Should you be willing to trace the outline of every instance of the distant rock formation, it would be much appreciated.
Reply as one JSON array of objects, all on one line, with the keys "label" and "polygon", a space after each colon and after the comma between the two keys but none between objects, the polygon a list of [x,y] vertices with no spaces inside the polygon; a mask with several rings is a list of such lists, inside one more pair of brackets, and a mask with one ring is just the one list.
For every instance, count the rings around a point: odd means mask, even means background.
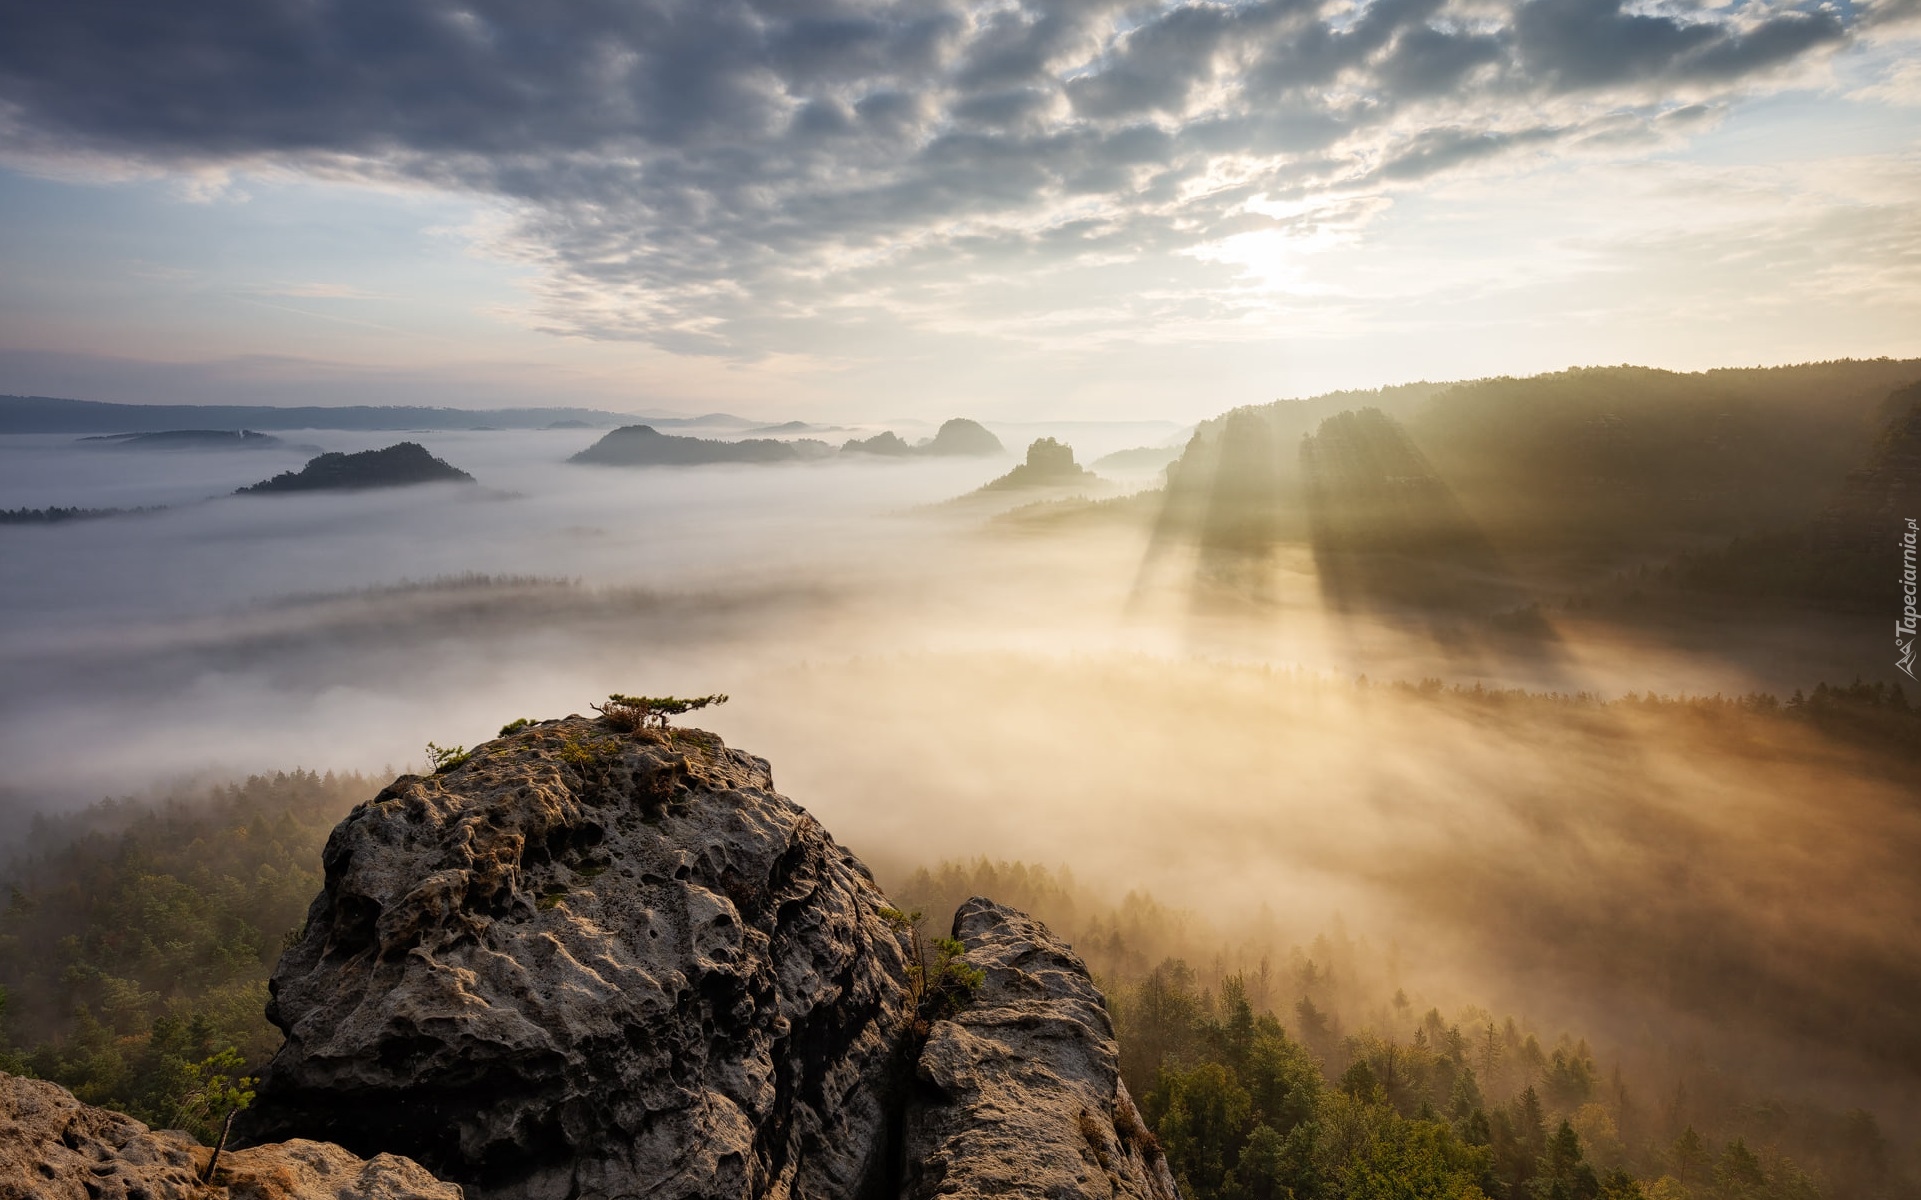
[{"label": "distant rock formation", "polygon": [[611,430],[596,443],[569,458],[571,462],[598,465],[633,466],[704,465],[723,463],[782,463],[823,458],[832,454],[832,447],[815,439],[778,440],[772,439],[752,439],[725,441],[663,434],[649,425],[630,425]]},{"label": "distant rock formation", "polygon": [[893,457],[925,456],[942,457],[987,456],[1005,453],[1005,447],[993,433],[975,421],[963,418],[956,418],[945,421],[933,438],[911,445],[890,430],[866,439],[851,439],[842,445],[843,453],[862,453]]},{"label": "distant rock formation", "polygon": [[94,443],[105,447],[135,449],[247,449],[280,447],[285,444],[282,439],[267,434],[244,430],[175,430],[86,436],[77,440],[84,443]]},{"label": "distant rock formation", "polygon": [[1121,1080],[1117,1045],[1106,1005],[1081,959],[1040,924],[1020,912],[978,897],[965,902],[954,918],[953,935],[966,946],[965,962],[986,976],[967,1009],[933,1025],[915,1071],[922,1086],[907,1110],[904,1140],[906,1165],[900,1200],[986,1200],[991,1197],[1026,1196],[1176,1200],[1177,1192],[1166,1161]]},{"label": "distant rock formation", "polygon": [[437,1179],[411,1160],[383,1153],[364,1161],[336,1145],[299,1140],[222,1153],[216,1164],[213,1151],[178,1131],[155,1131],[123,1114],[85,1105],[57,1084],[0,1074],[0,1200],[462,1200],[460,1188]]},{"label": "distant rock formation", "polygon": [[696,730],[626,732],[573,716],[539,724],[480,747],[460,765],[433,777],[403,776],[340,823],[324,851],[325,887],[272,977],[269,1018],[288,1035],[235,1130],[240,1143],[296,1136],[331,1140],[358,1154],[402,1153],[466,1189],[469,1200],[866,1198],[1005,1195],[1176,1200],[1172,1182],[1118,1075],[1118,1051],[1103,1000],[1080,960],[1035,921],[980,899],[964,906],[954,925],[984,983],[944,1018],[915,1013],[908,936],[865,868],[798,805],[773,791],[769,765]]},{"label": "distant rock formation", "polygon": [[917,453],[917,449],[890,430],[865,439],[848,439],[841,447],[842,453],[855,454],[868,454],[889,457],[911,457]]},{"label": "distant rock formation", "polygon": [[432,455],[418,443],[403,442],[382,449],[353,453],[330,452],[317,456],[298,472],[286,472],[258,484],[238,489],[236,494],[381,488],[439,482],[474,482],[473,477]]},{"label": "distant rock formation", "polygon": [[1005,447],[993,433],[975,421],[963,418],[955,418],[944,422],[932,440],[919,448],[924,453],[936,456],[987,456],[1005,453]]},{"label": "distant rock formation", "polygon": [[983,486],[980,491],[985,492],[1082,485],[1100,482],[1099,477],[1077,463],[1071,446],[1045,436],[1030,444],[1025,461],[1007,474]]}]

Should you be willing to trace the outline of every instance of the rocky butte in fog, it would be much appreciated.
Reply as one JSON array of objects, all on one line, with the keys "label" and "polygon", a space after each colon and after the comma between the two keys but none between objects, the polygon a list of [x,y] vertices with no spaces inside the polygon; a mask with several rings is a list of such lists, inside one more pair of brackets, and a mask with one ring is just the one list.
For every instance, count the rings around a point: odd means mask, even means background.
[{"label": "rocky butte in fog", "polygon": [[438,482],[475,482],[472,476],[436,457],[418,443],[403,442],[382,449],[353,453],[329,452],[313,458],[298,472],[285,472],[260,483],[238,489],[236,494],[379,488]]},{"label": "rocky butte in fog", "polygon": [[1102,482],[1098,476],[1077,463],[1071,446],[1045,436],[1031,443],[1026,453],[1025,461],[1006,474],[983,486],[981,492],[1018,490],[1098,484]]},{"label": "rocky butte in fog", "polygon": [[[1131,1197],[1176,1200],[1166,1165],[1119,1077],[1118,1051],[1104,1001],[1079,957],[1032,919],[977,898],[954,918],[964,966],[923,985],[912,963],[916,938],[861,864],[804,810],[773,790],[769,765],[700,731],[629,730],[574,716],[505,735],[436,776],[403,776],[335,828],[324,853],[325,887],[272,977],[269,1017],[287,1036],[240,1121],[224,1173],[276,1162],[332,1175],[336,1191],[230,1192],[234,1195],[443,1198],[443,1180],[475,1200],[594,1200],[615,1197]],[[0,1127],[3,1153],[48,1180],[47,1195],[100,1196],[51,1181],[113,1174],[125,1195],[186,1196],[209,1151],[77,1102],[53,1085],[13,1081]]]},{"label": "rocky butte in fog", "polygon": [[570,457],[568,461],[582,464],[620,466],[662,466],[731,463],[765,464],[815,460],[833,455],[833,448],[816,439],[785,440],[756,438],[730,441],[664,434],[650,425],[628,425],[610,431],[592,445]]},{"label": "rocky butte in fog", "polygon": [[930,456],[934,457],[989,456],[1005,453],[1005,447],[995,435],[977,422],[963,418],[955,418],[944,422],[934,437],[912,445],[890,430],[866,439],[850,439],[841,446],[843,453],[868,454],[889,457]]}]

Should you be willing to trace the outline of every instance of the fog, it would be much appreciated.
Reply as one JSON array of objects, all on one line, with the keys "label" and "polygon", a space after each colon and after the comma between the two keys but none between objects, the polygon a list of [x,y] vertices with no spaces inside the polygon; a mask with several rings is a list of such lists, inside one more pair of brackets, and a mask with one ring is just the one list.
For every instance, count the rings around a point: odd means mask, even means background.
[{"label": "fog", "polygon": [[[14,836],[26,815],[200,778],[293,767],[396,771],[421,762],[424,743],[476,745],[509,719],[578,713],[610,691],[732,695],[700,723],[773,763],[776,783],[890,878],[920,863],[979,855],[1062,865],[1111,900],[1139,888],[1230,931],[1259,919],[1302,941],[1338,922],[1394,952],[1401,984],[1436,1003],[1500,1006],[1625,1046],[1698,1042],[1797,1094],[1878,1107],[1890,1135],[1916,1126],[1921,1030],[1909,1000],[1921,984],[1921,808],[1901,765],[1808,731],[1758,745],[1745,725],[1619,706],[1473,701],[1385,686],[1425,678],[1552,691],[1710,693],[1809,686],[1846,657],[1818,638],[1799,658],[1656,640],[1570,619],[1525,646],[1490,634],[1469,649],[1390,609],[1328,605],[1308,546],[1284,546],[1264,560],[1258,598],[1198,590],[1199,551],[1148,555],[1154,520],[1073,504],[1006,515],[981,503],[946,504],[1006,470],[1013,460],[834,461],[790,466],[621,469],[566,465],[597,432],[409,434],[480,482],[342,494],[232,496],[225,493],[305,461],[304,445],[353,450],[399,440],[392,435],[290,434],[286,450],[145,453],[78,448],[67,438],[0,442],[0,508],[168,506],[157,512],[0,529],[0,757]],[[1083,461],[1140,441],[1140,428],[1062,430]]]}]

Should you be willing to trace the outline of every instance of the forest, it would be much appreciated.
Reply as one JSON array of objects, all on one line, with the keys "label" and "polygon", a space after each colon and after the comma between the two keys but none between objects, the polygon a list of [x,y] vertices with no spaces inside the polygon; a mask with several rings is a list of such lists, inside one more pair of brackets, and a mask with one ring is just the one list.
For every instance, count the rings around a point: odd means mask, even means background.
[{"label": "forest", "polygon": [[1198,587],[1239,589],[1271,572],[1270,556],[1286,545],[1311,545],[1327,601],[1341,611],[1409,605],[1456,612],[1499,610],[1513,595],[1568,596],[1572,608],[1603,611],[1617,625],[1638,625],[1656,613],[1711,611],[1737,598],[1745,608],[1785,606],[1798,611],[1859,612],[1885,605],[1893,518],[1921,463],[1921,391],[1912,362],[1877,360],[1687,374],[1629,367],[1579,369],[1522,379],[1483,379],[1431,390],[1403,388],[1239,408],[1200,425],[1180,460],[1170,467],[1150,560],[1183,543],[1199,550]]},{"label": "forest", "polygon": [[297,930],[321,884],[321,850],[332,827],[349,808],[378,790],[366,777],[294,771],[158,801],[107,801],[67,818],[36,820],[22,857],[7,869],[8,901],[0,917],[0,1069],[58,1081],[86,1102],[118,1109],[156,1126],[183,1128],[210,1142],[224,1114],[279,1043],[279,1034],[265,1022],[266,979],[288,935]]},{"label": "forest", "polygon": [[[1061,868],[977,858],[880,873],[897,904],[924,912],[934,935],[961,899],[980,893],[1035,913],[1076,945],[1108,995],[1127,1081],[1184,1194],[1194,1200],[1233,1198],[1489,1197],[1493,1200],[1876,1198],[1913,1194],[1913,1162],[1869,1110],[1784,1091],[1726,1050],[1663,1034],[1635,1048],[1446,995],[1403,973],[1396,949],[1336,924],[1305,942],[1284,937],[1266,913],[1202,916],[1133,890],[1118,899]],[[39,818],[2,876],[8,897],[0,919],[0,1068],[61,1082],[85,1100],[211,1140],[279,1041],[263,1017],[268,972],[320,886],[320,850],[333,823],[377,788],[371,777],[293,771],[153,800],[108,800],[66,818]],[[1477,711],[1624,712],[1766,742],[1796,727],[1878,748],[1890,763],[1921,760],[1921,715],[1900,689],[1879,684],[1823,685],[1786,699],[1557,696],[1426,683],[1361,686],[1408,702]]]}]

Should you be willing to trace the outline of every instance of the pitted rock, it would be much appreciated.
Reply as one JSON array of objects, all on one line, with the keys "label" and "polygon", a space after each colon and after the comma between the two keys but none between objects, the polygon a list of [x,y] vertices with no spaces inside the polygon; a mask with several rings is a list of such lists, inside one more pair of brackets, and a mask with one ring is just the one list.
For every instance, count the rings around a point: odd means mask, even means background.
[{"label": "pitted rock", "polygon": [[1159,1146],[1148,1131],[1120,1076],[1118,1047],[1105,1002],[1082,960],[1039,922],[1011,908],[976,897],[959,908],[952,933],[965,947],[964,963],[985,973],[983,981],[962,1012],[933,1024],[916,1068],[919,1088],[907,1111],[902,1200],[968,1200],[1017,1196],[1051,1200],[1177,1200],[1177,1191]]},{"label": "pitted rock", "polygon": [[576,716],[539,724],[481,747],[461,765],[432,777],[404,776],[342,821],[325,847],[325,888],[272,977],[269,1016],[287,1035],[240,1127],[247,1140],[320,1137],[361,1153],[405,1153],[481,1200],[594,1200],[619,1197],[859,1197],[889,1190],[908,1032],[907,952],[869,872],[800,807],[773,791],[767,764],[698,731],[624,733]]}]

